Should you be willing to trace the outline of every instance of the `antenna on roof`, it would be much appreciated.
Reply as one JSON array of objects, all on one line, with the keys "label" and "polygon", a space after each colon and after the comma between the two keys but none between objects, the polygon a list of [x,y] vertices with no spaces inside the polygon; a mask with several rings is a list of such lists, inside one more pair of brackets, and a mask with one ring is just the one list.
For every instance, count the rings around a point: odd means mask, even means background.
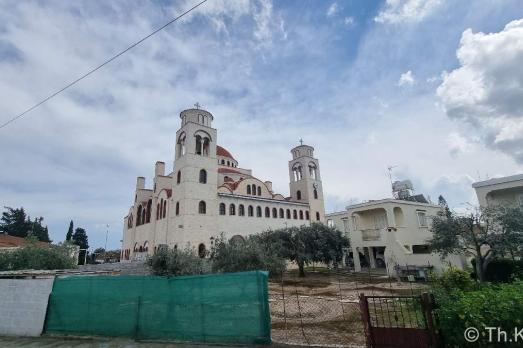
[{"label": "antenna on roof", "polygon": [[[398,166],[396,165],[390,165],[386,168],[388,169],[388,174],[391,186],[391,189],[393,185],[392,174],[392,169],[393,169]],[[392,190],[392,194],[394,198],[394,190]]]}]

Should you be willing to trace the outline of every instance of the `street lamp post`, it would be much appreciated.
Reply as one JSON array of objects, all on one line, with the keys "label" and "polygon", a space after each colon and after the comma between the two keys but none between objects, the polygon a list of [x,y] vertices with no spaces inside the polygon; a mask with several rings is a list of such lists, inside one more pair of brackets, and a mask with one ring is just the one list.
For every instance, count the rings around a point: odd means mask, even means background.
[{"label": "street lamp post", "polygon": [[109,224],[107,224],[106,227],[106,236],[105,240],[104,255],[104,263],[106,262],[107,256],[107,246],[108,234]]}]

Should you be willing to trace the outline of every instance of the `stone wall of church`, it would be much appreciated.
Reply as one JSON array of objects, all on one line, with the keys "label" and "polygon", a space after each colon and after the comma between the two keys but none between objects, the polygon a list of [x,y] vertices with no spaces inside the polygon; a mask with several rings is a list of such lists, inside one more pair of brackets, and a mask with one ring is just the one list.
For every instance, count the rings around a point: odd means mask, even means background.
[{"label": "stone wall of church", "polygon": [[[224,233],[224,237],[228,239],[236,235],[240,235],[243,237],[253,234],[260,233],[269,229],[276,229],[294,226],[308,225],[311,222],[305,219],[306,213],[309,210],[308,205],[304,204],[291,203],[286,201],[281,201],[261,199],[254,199],[247,197],[219,195],[219,203],[225,203],[225,215],[218,215],[218,233]],[[240,203],[244,206],[245,210],[244,216],[239,216],[239,207]],[[257,217],[256,208],[260,205],[262,212],[262,217]],[[233,203],[235,207],[235,215],[230,215],[230,206]],[[253,205],[253,216],[248,216],[248,207]],[[266,217],[265,211],[267,206],[270,210],[270,217]],[[291,212],[291,218],[287,219],[286,212],[289,208]],[[277,218],[273,218],[273,208],[277,209]],[[284,210],[284,218],[280,218],[280,208]],[[293,219],[293,211],[297,209],[297,219]],[[299,210],[303,212],[303,219],[300,219]]]}]

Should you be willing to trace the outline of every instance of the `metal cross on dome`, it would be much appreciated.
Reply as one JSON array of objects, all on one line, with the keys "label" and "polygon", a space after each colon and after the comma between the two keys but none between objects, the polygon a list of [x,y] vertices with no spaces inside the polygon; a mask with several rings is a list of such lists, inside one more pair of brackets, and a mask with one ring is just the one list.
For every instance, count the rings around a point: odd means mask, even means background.
[{"label": "metal cross on dome", "polygon": [[199,109],[203,106],[197,102],[193,105],[197,108],[195,109]]},{"label": "metal cross on dome", "polygon": [[299,140],[301,146],[302,144],[303,146],[303,141],[301,137]]}]

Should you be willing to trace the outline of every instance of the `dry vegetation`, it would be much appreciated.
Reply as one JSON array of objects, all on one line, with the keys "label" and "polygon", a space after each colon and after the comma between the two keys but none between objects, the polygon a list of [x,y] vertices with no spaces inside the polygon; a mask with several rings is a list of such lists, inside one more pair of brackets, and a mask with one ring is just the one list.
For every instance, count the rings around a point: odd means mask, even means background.
[{"label": "dry vegetation", "polygon": [[365,342],[362,322],[359,310],[358,296],[361,292],[370,295],[407,295],[419,293],[426,287],[422,284],[399,283],[382,275],[372,274],[353,274],[329,272],[320,270],[315,272],[308,272],[306,278],[299,278],[294,271],[285,273],[283,279],[273,279],[269,284],[269,298],[271,310],[272,330],[272,338],[274,342],[308,345],[321,345],[364,346]]}]

